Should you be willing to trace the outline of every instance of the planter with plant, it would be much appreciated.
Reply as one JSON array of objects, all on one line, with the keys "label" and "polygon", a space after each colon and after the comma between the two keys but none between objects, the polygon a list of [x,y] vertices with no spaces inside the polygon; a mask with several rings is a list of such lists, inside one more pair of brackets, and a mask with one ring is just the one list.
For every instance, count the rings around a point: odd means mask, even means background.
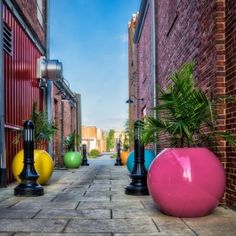
[{"label": "planter with plant", "polygon": [[[38,103],[34,102],[31,116],[30,118],[33,122],[35,127],[34,132],[35,147],[34,154],[35,168],[38,174],[39,174],[38,183],[42,185],[46,184],[50,178],[53,172],[54,164],[52,157],[45,151],[40,148],[46,148],[49,141],[51,141],[53,135],[57,130],[53,123],[48,121],[47,114],[46,112],[42,112],[37,109],[37,104]],[[13,174],[17,181],[19,182],[21,181],[18,175],[20,174],[23,168],[24,151],[22,150],[17,153],[13,160],[12,164]],[[15,137],[14,142],[16,144],[18,144],[22,138],[22,133]]]},{"label": "planter with plant", "polygon": [[80,153],[76,151],[76,147],[77,147],[80,141],[78,136],[75,131],[68,135],[64,141],[64,144],[66,151],[63,158],[64,163],[65,167],[70,168],[79,168],[82,162],[82,157]]},{"label": "planter with plant", "polygon": [[224,193],[225,185],[225,176],[223,166],[215,155],[205,147],[217,148],[217,142],[221,137],[228,142],[228,144],[234,147],[236,143],[234,138],[230,133],[218,131],[216,127],[216,116],[214,113],[217,104],[233,98],[229,97],[210,99],[196,86],[194,75],[194,64],[190,62],[184,65],[175,73],[170,78],[170,85],[165,89],[160,91],[159,104],[155,109],[157,113],[157,118],[149,117],[145,118],[143,142],[147,143],[155,141],[157,136],[162,135],[169,139],[170,144],[172,148],[164,149],[155,159],[151,165],[148,175],[148,183],[149,191],[153,199],[159,207],[161,211],[169,215],[181,217],[196,217],[206,215],[213,211],[218,204]]}]

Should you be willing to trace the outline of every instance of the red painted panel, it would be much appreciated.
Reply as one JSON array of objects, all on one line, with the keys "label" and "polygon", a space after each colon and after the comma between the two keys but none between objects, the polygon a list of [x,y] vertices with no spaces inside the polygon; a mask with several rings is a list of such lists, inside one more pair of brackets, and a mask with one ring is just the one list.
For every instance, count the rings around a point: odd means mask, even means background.
[{"label": "red painted panel", "polygon": [[[38,82],[36,78],[36,67],[37,59],[42,55],[39,51],[12,14],[8,8],[4,5],[3,10],[3,18],[5,23],[11,28],[13,37],[13,51],[12,56],[4,52],[4,68],[5,90],[5,123],[7,126],[22,127],[23,122],[30,117],[33,102],[37,100],[38,106],[42,108],[43,100],[42,92],[38,85]],[[6,128],[6,135],[5,139],[6,143],[6,151],[8,174],[8,182],[14,181],[11,169],[11,163],[14,156],[21,147],[17,147],[11,142],[16,134],[12,129]]]}]

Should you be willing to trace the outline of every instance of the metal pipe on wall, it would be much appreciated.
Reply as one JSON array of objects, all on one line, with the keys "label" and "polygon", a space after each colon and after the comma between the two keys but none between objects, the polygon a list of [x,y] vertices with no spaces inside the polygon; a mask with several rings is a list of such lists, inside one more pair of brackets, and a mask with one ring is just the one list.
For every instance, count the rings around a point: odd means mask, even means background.
[{"label": "metal pipe on wall", "polygon": [[1,93],[0,102],[0,187],[5,187],[7,182],[6,160],[5,149],[5,126],[4,128],[5,123],[4,116],[5,118],[4,109],[5,100],[4,85],[4,72],[3,53],[3,4],[2,0],[0,0],[0,95]]},{"label": "metal pipe on wall", "polygon": [[[157,70],[156,53],[156,22],[155,15],[156,17],[155,4],[156,0],[152,0],[152,20],[151,24],[152,30],[152,48],[153,46],[152,55],[152,62],[153,80],[153,106],[156,107],[157,105],[158,94],[157,93]],[[154,153],[157,154],[158,150],[157,140],[155,144],[154,142]],[[157,116],[157,111],[155,110],[153,110],[153,115],[155,119]],[[156,138],[158,138],[157,136]]]},{"label": "metal pipe on wall", "polygon": [[[50,1],[48,0],[46,0],[46,11],[45,28],[46,26],[45,32],[46,36],[45,34],[46,59],[48,59],[50,58],[49,41],[50,27],[49,20],[50,14],[49,16],[50,10]],[[53,117],[52,110],[52,96],[53,82],[48,80],[47,83],[47,87],[45,91],[46,93],[46,105],[47,106],[43,107],[47,109],[48,119],[50,121],[52,121]],[[50,141],[48,145],[48,150],[49,154],[53,157],[53,148],[52,141]]]}]

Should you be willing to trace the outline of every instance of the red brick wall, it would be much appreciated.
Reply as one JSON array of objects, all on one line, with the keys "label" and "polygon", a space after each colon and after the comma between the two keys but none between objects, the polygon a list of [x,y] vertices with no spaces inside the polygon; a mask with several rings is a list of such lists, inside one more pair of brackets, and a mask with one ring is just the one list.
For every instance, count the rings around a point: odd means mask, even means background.
[{"label": "red brick wall", "polygon": [[[136,70],[135,57],[136,46],[133,42],[134,33],[136,26],[137,18],[137,14],[133,15],[130,22],[129,21],[128,30],[128,63],[129,75],[128,84],[129,92],[128,90],[129,96],[129,98],[133,99],[132,95],[137,96],[136,91],[136,73],[135,68]],[[130,103],[129,106],[129,120],[131,121],[135,121],[137,118],[137,110],[136,103]]]},{"label": "red brick wall", "polygon": [[59,91],[54,84],[53,91],[53,121],[58,129],[57,133],[54,135],[53,142],[53,151],[55,163],[58,166],[62,166],[63,164],[62,158],[61,158],[64,151],[63,144],[65,137],[72,133],[76,128],[76,108],[72,107],[68,100],[63,100]]},{"label": "red brick wall", "polygon": [[[226,4],[226,48],[225,46],[226,54],[226,93],[229,95],[236,95],[236,48],[236,1],[232,0],[225,0]],[[227,148],[227,164],[226,168],[227,172],[227,190],[226,194],[228,206],[229,205],[236,207],[236,154],[234,150]],[[226,114],[227,119],[226,126],[227,130],[232,131],[235,135],[236,131],[236,102],[232,103],[227,103]]]},{"label": "red brick wall", "polygon": [[[190,60],[194,60],[196,64],[196,75],[199,84],[203,90],[210,94],[211,89],[214,89],[215,85],[216,62],[215,35],[216,30],[215,23],[215,1],[210,0],[202,1],[195,1],[181,0],[174,10],[170,8],[170,0],[161,0],[157,2],[157,23],[156,25],[158,50],[156,55],[157,59],[157,73],[158,87],[164,88],[168,83],[168,77],[173,72],[182,64]],[[160,146],[163,148],[169,146],[165,137],[160,137]]]},{"label": "red brick wall", "polygon": [[[216,98],[220,95],[235,95],[236,89],[236,81],[235,77],[236,69],[236,65],[235,61],[236,55],[236,42],[235,38],[236,30],[236,2],[232,0],[219,0],[193,1],[181,0],[176,7],[177,16],[172,16],[172,22],[168,16],[169,8],[169,1],[161,0],[156,2],[158,3],[158,8],[156,17],[157,21],[157,38],[158,48],[157,52],[158,64],[157,72],[158,80],[158,86],[165,87],[168,83],[168,76],[182,64],[192,58],[196,64],[196,77],[201,88],[209,95],[212,93]],[[235,153],[230,148],[226,147],[225,141],[219,139],[219,151],[217,154],[220,158],[226,170],[227,179],[226,200],[229,206],[236,206],[236,168]],[[235,133],[236,129],[236,103],[229,103],[218,106],[216,110],[217,118],[217,130],[228,130]],[[161,148],[168,147],[167,138],[163,136],[159,138]]]},{"label": "red brick wall", "polygon": [[23,14],[26,18],[29,24],[32,28],[33,30],[36,34],[40,41],[43,46],[45,46],[45,29],[46,3],[47,0],[43,0],[43,22],[44,22],[43,26],[41,25],[40,24],[37,18],[37,1],[35,0],[16,0],[17,3]]}]

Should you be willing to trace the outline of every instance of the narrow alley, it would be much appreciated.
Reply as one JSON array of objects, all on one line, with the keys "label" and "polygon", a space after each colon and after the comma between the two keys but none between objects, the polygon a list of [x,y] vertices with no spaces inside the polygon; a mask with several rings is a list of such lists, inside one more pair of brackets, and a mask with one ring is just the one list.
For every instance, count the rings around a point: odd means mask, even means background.
[{"label": "narrow alley", "polygon": [[130,235],[189,236],[211,236],[231,236],[235,235],[236,229],[236,212],[219,206],[210,216],[191,219],[170,217],[163,214],[155,207],[150,196],[135,196],[125,195],[124,191],[124,187],[130,183],[128,172],[126,167],[114,166],[114,159],[111,159],[109,155],[104,155],[99,158],[94,160],[89,160],[90,166],[72,170],[64,169],[58,169],[54,170],[53,176],[48,185],[44,187],[45,194],[40,197],[14,197],[14,183],[7,188],[0,191],[0,236],[20,236],[29,235],[33,236],[42,235],[108,235]]}]

